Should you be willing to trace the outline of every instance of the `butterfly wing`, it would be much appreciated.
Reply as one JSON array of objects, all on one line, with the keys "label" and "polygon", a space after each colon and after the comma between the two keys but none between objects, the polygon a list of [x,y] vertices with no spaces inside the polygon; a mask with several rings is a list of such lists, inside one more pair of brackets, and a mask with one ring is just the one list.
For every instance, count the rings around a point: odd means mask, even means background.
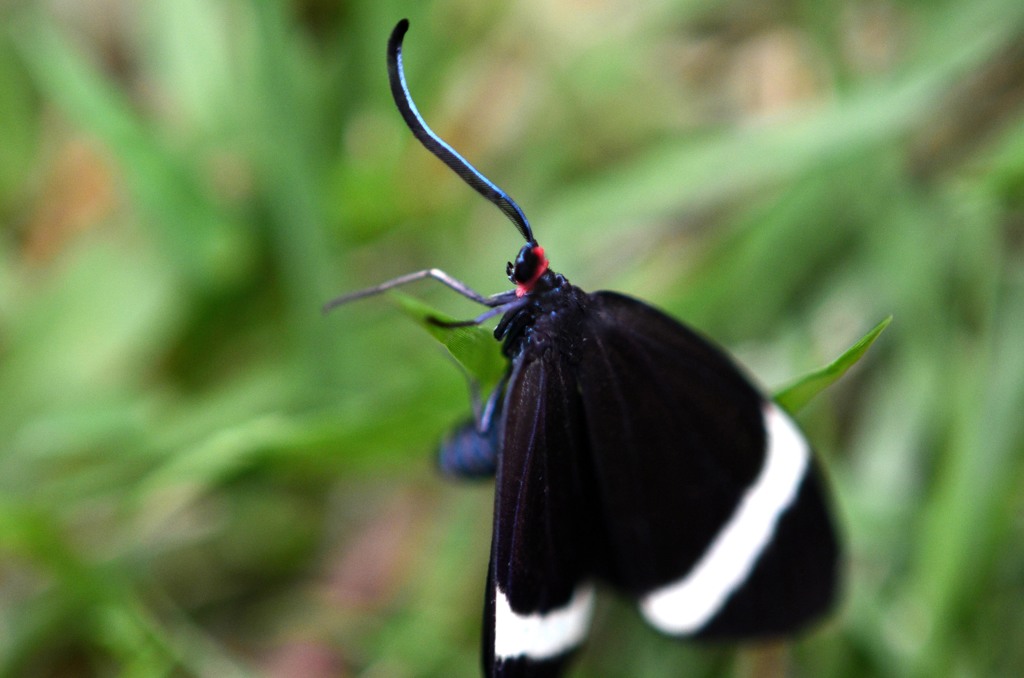
[{"label": "butterfly wing", "polygon": [[586,498],[593,479],[588,476],[586,431],[577,384],[569,366],[549,351],[529,351],[516,362],[507,388],[501,438],[503,443],[497,469],[494,522],[483,641],[485,676],[559,676],[572,651],[584,640],[589,624],[594,594],[591,582],[593,547],[585,526],[592,525]]},{"label": "butterfly wing", "polygon": [[581,354],[575,372],[583,407],[593,478],[593,520],[601,527],[608,550],[595,560],[604,578],[640,600],[642,612],[652,625],[672,635],[732,639],[780,635],[797,631],[829,608],[836,590],[838,547],[824,495],[822,476],[802,435],[787,415],[764,397],[721,350],[669,317],[643,303],[613,292],[591,294],[582,333]]},{"label": "butterfly wing", "polygon": [[668,634],[701,638],[739,639],[794,633],[828,609],[835,595],[838,550],[819,471],[802,435],[787,415],[765,398],[721,350],[659,311],[626,296],[605,292],[587,295],[583,313],[535,327],[534,340],[515,360],[505,396],[499,439],[493,536],[485,615],[484,664],[488,676],[558,676],[586,634],[593,602],[593,580],[602,579],[639,600],[646,620]]}]

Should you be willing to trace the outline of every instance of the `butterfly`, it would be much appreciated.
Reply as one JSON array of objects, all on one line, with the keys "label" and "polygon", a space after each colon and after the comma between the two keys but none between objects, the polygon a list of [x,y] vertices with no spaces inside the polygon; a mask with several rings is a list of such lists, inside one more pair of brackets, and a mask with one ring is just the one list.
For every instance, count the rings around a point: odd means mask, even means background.
[{"label": "butterfly", "polygon": [[589,633],[597,584],[634,599],[647,623],[669,635],[691,639],[744,640],[795,634],[828,612],[838,593],[840,550],[823,473],[807,441],[789,415],[762,393],[722,349],[652,306],[616,292],[586,293],[553,270],[521,207],[430,129],[412,101],[403,69],[402,44],[409,25],[404,19],[393,30],[386,49],[389,83],[396,105],[415,138],[508,217],[526,241],[506,271],[514,289],[486,297],[439,269],[422,270],[329,301],[324,310],[422,279],[434,279],[487,308],[476,319],[447,325],[478,325],[500,315],[494,334],[508,363],[507,372],[474,417],[441,443],[440,464],[445,472],[465,477],[495,476],[496,487],[483,630],[483,668],[486,676],[558,676]]}]

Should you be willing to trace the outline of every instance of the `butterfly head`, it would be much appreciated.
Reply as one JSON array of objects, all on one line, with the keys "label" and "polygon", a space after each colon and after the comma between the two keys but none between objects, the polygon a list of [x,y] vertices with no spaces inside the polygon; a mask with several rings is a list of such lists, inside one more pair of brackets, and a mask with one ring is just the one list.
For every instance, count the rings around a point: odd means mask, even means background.
[{"label": "butterfly head", "polygon": [[506,270],[510,281],[516,285],[516,296],[521,297],[532,291],[533,287],[549,267],[549,262],[544,253],[544,249],[532,240],[523,246],[517,256],[514,263],[508,262]]}]

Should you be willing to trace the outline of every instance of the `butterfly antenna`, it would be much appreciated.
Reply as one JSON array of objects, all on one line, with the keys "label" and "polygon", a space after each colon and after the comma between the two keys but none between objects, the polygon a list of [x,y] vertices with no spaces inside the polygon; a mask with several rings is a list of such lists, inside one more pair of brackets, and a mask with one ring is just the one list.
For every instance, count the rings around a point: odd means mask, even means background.
[{"label": "butterfly antenna", "polygon": [[387,65],[391,91],[396,104],[404,120],[416,138],[431,152],[462,178],[470,186],[501,210],[516,226],[527,242],[535,243],[530,225],[523,211],[509,195],[480,172],[434,132],[423,119],[413,101],[408,89],[403,68],[402,43],[409,26],[408,19],[402,19],[395,27],[389,39],[387,51]]}]

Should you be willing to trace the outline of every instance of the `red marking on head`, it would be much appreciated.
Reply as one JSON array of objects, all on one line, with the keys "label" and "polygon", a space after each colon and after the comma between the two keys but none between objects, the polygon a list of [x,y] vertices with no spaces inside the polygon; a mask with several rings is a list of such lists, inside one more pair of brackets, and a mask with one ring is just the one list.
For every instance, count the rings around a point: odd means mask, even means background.
[{"label": "red marking on head", "polygon": [[527,281],[518,283],[516,289],[516,296],[520,298],[531,291],[537,281],[549,267],[549,261],[544,255],[544,249],[539,246],[531,248],[531,252],[540,262],[531,278]]}]

